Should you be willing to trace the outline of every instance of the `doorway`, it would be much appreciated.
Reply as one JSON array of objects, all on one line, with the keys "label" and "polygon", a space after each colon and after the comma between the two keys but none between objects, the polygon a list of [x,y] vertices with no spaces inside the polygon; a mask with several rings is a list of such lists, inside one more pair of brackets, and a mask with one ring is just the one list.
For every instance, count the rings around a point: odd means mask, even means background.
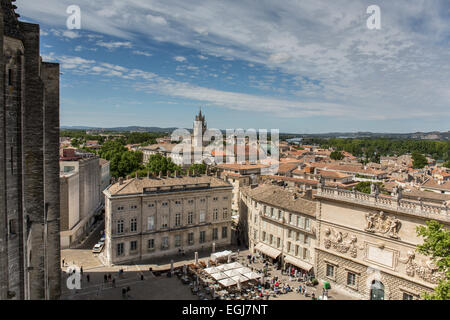
[{"label": "doorway", "polygon": [[384,300],[385,290],[383,283],[377,280],[373,280],[371,286],[370,296],[370,300]]}]

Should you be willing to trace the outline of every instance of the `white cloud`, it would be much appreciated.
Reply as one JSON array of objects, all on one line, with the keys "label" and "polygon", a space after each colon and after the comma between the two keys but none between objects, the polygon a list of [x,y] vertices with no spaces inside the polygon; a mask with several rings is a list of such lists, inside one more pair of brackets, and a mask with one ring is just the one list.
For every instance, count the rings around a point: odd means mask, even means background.
[{"label": "white cloud", "polygon": [[153,24],[160,25],[167,25],[167,22],[163,17],[159,16],[147,15],[146,17],[149,22]]},{"label": "white cloud", "polygon": [[72,39],[79,38],[80,36],[77,32],[66,30],[67,31],[63,31],[62,34],[65,37]]},{"label": "white cloud", "polygon": [[142,55],[147,57],[151,57],[153,55],[149,53],[144,51],[143,51],[136,50],[132,52],[137,55]]},{"label": "white cloud", "polygon": [[178,62],[184,62],[188,60],[184,57],[182,56],[177,56],[173,58],[175,59],[174,60]]},{"label": "white cloud", "polygon": [[275,53],[269,56],[269,62],[277,64],[281,64],[286,62],[290,60],[291,58],[290,54],[289,54],[285,52],[278,52],[280,53]]},{"label": "white cloud", "polygon": [[103,47],[107,48],[107,49],[111,50],[123,47],[124,48],[132,48],[132,43],[130,42],[113,42],[97,41],[96,45]]}]

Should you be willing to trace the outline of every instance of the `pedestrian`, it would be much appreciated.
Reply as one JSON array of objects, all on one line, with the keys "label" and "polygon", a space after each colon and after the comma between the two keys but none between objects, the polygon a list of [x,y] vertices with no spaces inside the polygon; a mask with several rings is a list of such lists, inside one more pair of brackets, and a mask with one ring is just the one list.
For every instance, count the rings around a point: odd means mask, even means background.
[{"label": "pedestrian", "polygon": [[252,257],[252,262],[255,263],[255,256]]},{"label": "pedestrian", "polygon": [[83,268],[81,265],[80,271],[81,277],[83,274]]},{"label": "pedestrian", "polygon": [[65,265],[65,261],[66,260],[62,259],[62,264],[63,268]]},{"label": "pedestrian", "polygon": [[144,275],[142,273],[140,277],[142,281],[143,279],[144,281]]},{"label": "pedestrian", "polygon": [[107,275],[105,273],[104,275],[104,283],[106,283],[108,279]]},{"label": "pedestrian", "polygon": [[116,285],[114,284],[116,284],[115,282],[115,278],[113,278],[112,281],[112,285],[115,289]]},{"label": "pedestrian", "polygon": [[88,274],[86,275],[87,279],[88,284],[90,281],[90,275]]},{"label": "pedestrian", "polygon": [[108,280],[111,280],[112,278],[111,274],[108,274]]}]

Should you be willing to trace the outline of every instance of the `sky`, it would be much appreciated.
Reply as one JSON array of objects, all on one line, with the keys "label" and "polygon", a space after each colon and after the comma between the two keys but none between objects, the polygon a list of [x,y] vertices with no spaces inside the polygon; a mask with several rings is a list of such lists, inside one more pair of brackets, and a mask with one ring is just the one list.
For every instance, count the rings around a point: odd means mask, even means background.
[{"label": "sky", "polygon": [[[235,128],[278,129],[282,132],[300,133],[349,132],[363,131],[384,132],[449,131],[450,124],[450,0],[342,0],[338,1],[306,0],[220,0],[16,0],[21,21],[39,23],[41,27],[41,54],[46,61],[60,62],[61,68],[61,126],[92,126],[96,127],[139,126],[178,127],[191,128],[195,115],[201,107],[210,128],[227,129]],[[81,8],[81,29],[68,29],[66,22],[70,15],[66,10],[72,4]],[[369,29],[367,7],[374,4],[380,7],[380,29]]]}]

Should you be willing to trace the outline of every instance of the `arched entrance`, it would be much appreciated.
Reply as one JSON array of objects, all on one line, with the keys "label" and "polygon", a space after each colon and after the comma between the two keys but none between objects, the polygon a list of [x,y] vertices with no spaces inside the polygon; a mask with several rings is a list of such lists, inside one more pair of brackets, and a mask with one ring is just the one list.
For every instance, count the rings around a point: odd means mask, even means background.
[{"label": "arched entrance", "polygon": [[371,286],[370,295],[370,299],[373,300],[384,300],[385,294],[385,290],[384,286],[382,282],[377,280],[373,280]]}]

